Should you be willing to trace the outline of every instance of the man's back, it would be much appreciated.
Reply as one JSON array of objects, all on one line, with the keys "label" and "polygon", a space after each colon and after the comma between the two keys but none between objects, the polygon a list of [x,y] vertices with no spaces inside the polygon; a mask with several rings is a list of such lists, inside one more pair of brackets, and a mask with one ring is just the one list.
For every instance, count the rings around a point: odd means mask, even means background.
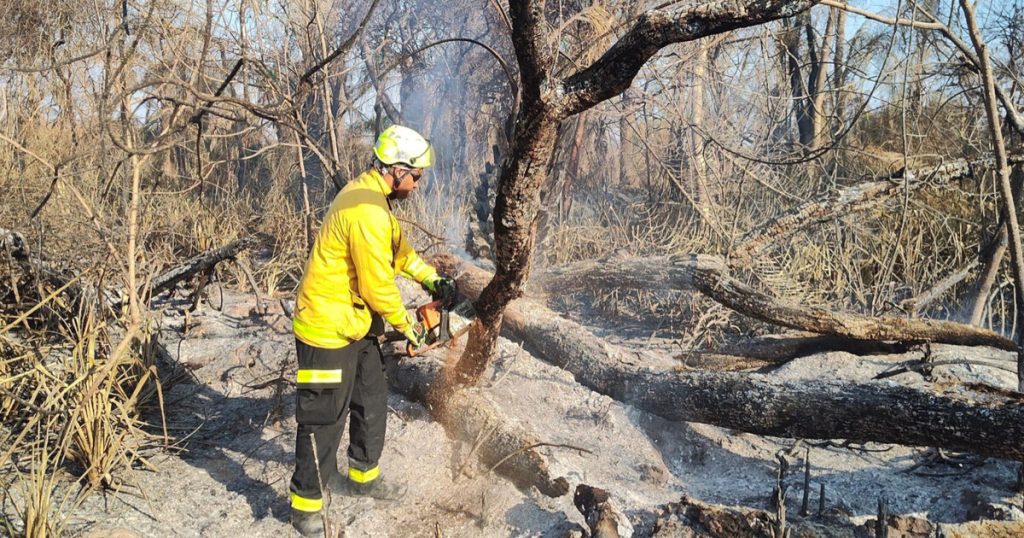
[{"label": "man's back", "polygon": [[369,328],[371,314],[359,292],[360,287],[350,237],[354,230],[372,229],[393,238],[395,227],[389,210],[382,180],[376,171],[372,170],[364,173],[346,185],[333,201],[325,217],[310,254],[298,292],[295,319],[293,325],[297,337],[311,345],[328,348],[341,347],[364,336]]}]

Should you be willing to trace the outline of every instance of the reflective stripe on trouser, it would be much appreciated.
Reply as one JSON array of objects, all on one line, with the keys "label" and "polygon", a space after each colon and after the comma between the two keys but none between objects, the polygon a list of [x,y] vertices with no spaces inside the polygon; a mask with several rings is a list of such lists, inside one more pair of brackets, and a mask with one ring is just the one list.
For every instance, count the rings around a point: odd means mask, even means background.
[{"label": "reflective stripe on trouser", "polygon": [[316,385],[339,384],[342,382],[342,369],[332,369],[328,370],[316,369],[298,369],[296,376],[296,381],[297,385]]},{"label": "reflective stripe on trouser", "polygon": [[305,512],[318,512],[322,509],[323,503],[322,497],[320,498],[309,498],[303,497],[295,493],[291,493],[291,507],[294,509]]},{"label": "reflective stripe on trouser", "polygon": [[[296,340],[296,346],[300,370],[341,371],[340,379],[335,383],[333,378],[326,383],[300,383],[297,387],[295,468],[290,487],[292,493],[307,500],[321,498],[320,480],[326,483],[331,473],[338,474],[337,454],[347,413],[349,417],[350,444],[348,448],[349,466],[364,471],[376,468],[382,451],[385,434],[387,406],[387,386],[382,358],[375,340],[364,339],[339,349],[320,349]],[[314,446],[310,434],[315,438],[315,452],[320,465],[319,480],[314,456]]]},{"label": "reflective stripe on trouser", "polygon": [[356,468],[350,462],[349,473],[349,478],[354,482],[363,484],[368,483],[376,479],[379,475],[379,466],[375,466],[368,470],[364,471]]}]

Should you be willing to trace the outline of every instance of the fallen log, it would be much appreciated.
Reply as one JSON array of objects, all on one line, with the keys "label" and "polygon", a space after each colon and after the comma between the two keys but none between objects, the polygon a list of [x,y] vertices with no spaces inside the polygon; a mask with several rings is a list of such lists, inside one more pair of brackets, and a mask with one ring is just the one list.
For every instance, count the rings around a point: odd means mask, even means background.
[{"label": "fallen log", "polygon": [[149,287],[148,293],[140,294],[145,297],[153,297],[172,288],[177,284],[196,275],[210,271],[221,261],[237,256],[240,252],[253,247],[259,243],[259,237],[252,235],[234,241],[216,249],[209,250],[192,257],[171,269],[154,278]]},{"label": "fallen log", "polygon": [[886,354],[906,353],[912,346],[906,342],[886,342],[854,339],[831,335],[819,335],[811,333],[792,333],[761,336],[723,345],[711,350],[696,350],[683,352],[676,357],[683,365],[704,370],[731,371],[778,365],[799,357],[832,351],[842,351],[857,355]]},{"label": "fallen log", "polygon": [[[50,304],[62,306],[65,312],[75,312],[82,297],[87,293],[96,293],[94,287],[79,281],[76,273],[58,264],[48,262],[31,253],[24,235],[17,231],[0,228],[0,266],[3,270],[0,280],[0,297],[9,292],[14,302],[6,306],[14,306],[16,312],[26,304],[41,300],[51,292],[57,290],[64,299]],[[18,289],[23,285],[26,289]]]},{"label": "fallen log", "polygon": [[[825,223],[852,213],[865,210],[909,189],[916,189],[925,185],[933,186],[945,184],[972,176],[975,171],[994,168],[996,164],[994,156],[971,161],[960,159],[935,166],[911,170],[901,169],[882,179],[860,183],[834,191],[822,198],[810,201],[792,209],[784,214],[768,221],[747,233],[731,253],[731,258],[741,263],[746,263],[771,246],[779,243],[781,239],[787,238],[816,224]],[[1024,156],[1016,155],[1010,157],[1010,164],[1024,163]]]},{"label": "fallen log", "polygon": [[[828,379],[783,382],[766,375],[672,370],[663,359],[635,355],[601,341],[579,324],[563,318],[535,301],[520,299],[511,303],[504,313],[504,327],[527,342],[541,358],[572,373],[581,385],[666,419],[706,423],[761,435],[810,439],[846,439],[857,442],[876,442],[920,446],[932,446],[1016,460],[1024,459],[1024,394],[976,385],[937,387],[938,393],[884,381],[847,382]],[[459,289],[472,298],[490,278],[487,272],[465,263],[447,261],[458,277]]]},{"label": "fallen log", "polygon": [[[179,283],[198,274],[203,274],[210,271],[223,260],[233,258],[243,251],[259,244],[260,238],[255,234],[231,242],[224,246],[203,252],[162,273],[151,281],[147,290],[141,296],[152,297],[170,289]],[[24,236],[19,232],[0,228],[0,254],[8,255],[30,272],[35,273],[56,285],[64,285],[73,275],[51,269],[42,261],[30,256]],[[114,290],[103,290],[107,299],[115,308],[119,306],[121,300],[116,298],[121,294]],[[68,294],[76,296],[81,295],[82,290],[76,285]]]},{"label": "fallen log", "polygon": [[951,321],[892,317],[872,317],[789,303],[766,295],[730,276],[724,259],[710,255],[689,254],[640,258],[614,257],[549,269],[539,280],[545,288],[554,290],[577,289],[596,286],[697,290],[730,309],[753,318],[794,329],[858,340],[928,342],[962,345],[983,345],[1011,351],[1018,349],[1013,341],[987,329]]},{"label": "fallen log", "polygon": [[[680,501],[665,504],[656,508],[654,514],[656,518],[651,535],[655,537],[664,538],[680,536],[698,536],[710,538],[773,538],[773,514],[763,510],[745,507],[732,507],[705,503],[684,495]],[[797,536],[806,536],[806,530],[797,525],[796,530],[803,530],[805,534],[798,533]],[[848,525],[851,531],[853,526]]]},{"label": "fallen log", "polygon": [[[777,516],[764,510],[740,506],[729,506],[707,503],[684,495],[678,502],[671,502],[657,507],[648,515],[640,515],[641,518],[654,520],[649,529],[649,535],[655,538],[697,537],[708,538],[774,538]],[[888,514],[885,519],[885,533],[904,538],[929,538],[933,536],[943,536],[949,538],[1005,538],[1021,536],[1024,531],[1024,522],[986,520],[961,523],[946,523],[934,522],[914,515]],[[787,524],[788,535],[796,537],[863,537],[878,536],[878,519],[869,519],[858,525],[848,517],[836,511],[817,518],[792,517]]]},{"label": "fallen log", "polygon": [[569,483],[565,478],[553,476],[544,458],[535,448],[545,445],[529,432],[503,419],[490,402],[475,389],[469,388],[455,392],[442,402],[433,401],[432,386],[441,381],[444,374],[440,364],[427,358],[401,361],[392,376],[396,389],[411,399],[423,403],[446,430],[450,438],[464,442],[473,447],[470,457],[474,454],[497,473],[509,479],[518,487],[525,490],[534,487],[547,496],[558,497],[569,492]]}]

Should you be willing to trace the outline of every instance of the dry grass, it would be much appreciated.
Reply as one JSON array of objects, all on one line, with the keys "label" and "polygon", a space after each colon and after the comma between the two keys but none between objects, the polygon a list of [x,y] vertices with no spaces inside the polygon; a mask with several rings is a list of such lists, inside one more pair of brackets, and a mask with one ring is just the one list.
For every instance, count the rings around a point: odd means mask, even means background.
[{"label": "dry grass", "polygon": [[[12,532],[25,536],[60,536],[70,509],[86,492],[100,488],[117,489],[124,486],[125,471],[147,463],[142,453],[154,444],[154,436],[146,431],[140,421],[141,409],[160,394],[152,350],[148,344],[150,329],[143,326],[114,330],[107,316],[102,316],[98,295],[81,292],[101,282],[92,272],[61,289],[22,273],[15,278],[15,267],[0,286],[5,295],[16,295],[22,300],[0,314],[0,450],[0,469],[19,478],[13,483],[4,483],[5,495],[14,501],[21,524]],[[110,346],[111,339],[119,339],[117,346]]]}]

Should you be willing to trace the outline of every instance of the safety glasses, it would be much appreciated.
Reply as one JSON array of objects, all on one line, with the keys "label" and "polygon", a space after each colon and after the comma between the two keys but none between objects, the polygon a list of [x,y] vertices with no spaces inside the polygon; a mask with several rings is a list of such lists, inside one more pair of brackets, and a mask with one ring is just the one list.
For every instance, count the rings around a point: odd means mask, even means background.
[{"label": "safety glasses", "polygon": [[410,175],[414,182],[418,182],[421,178],[423,173],[423,169],[415,168],[408,168],[400,166],[393,166],[393,170],[401,174],[403,179],[405,175]]}]

